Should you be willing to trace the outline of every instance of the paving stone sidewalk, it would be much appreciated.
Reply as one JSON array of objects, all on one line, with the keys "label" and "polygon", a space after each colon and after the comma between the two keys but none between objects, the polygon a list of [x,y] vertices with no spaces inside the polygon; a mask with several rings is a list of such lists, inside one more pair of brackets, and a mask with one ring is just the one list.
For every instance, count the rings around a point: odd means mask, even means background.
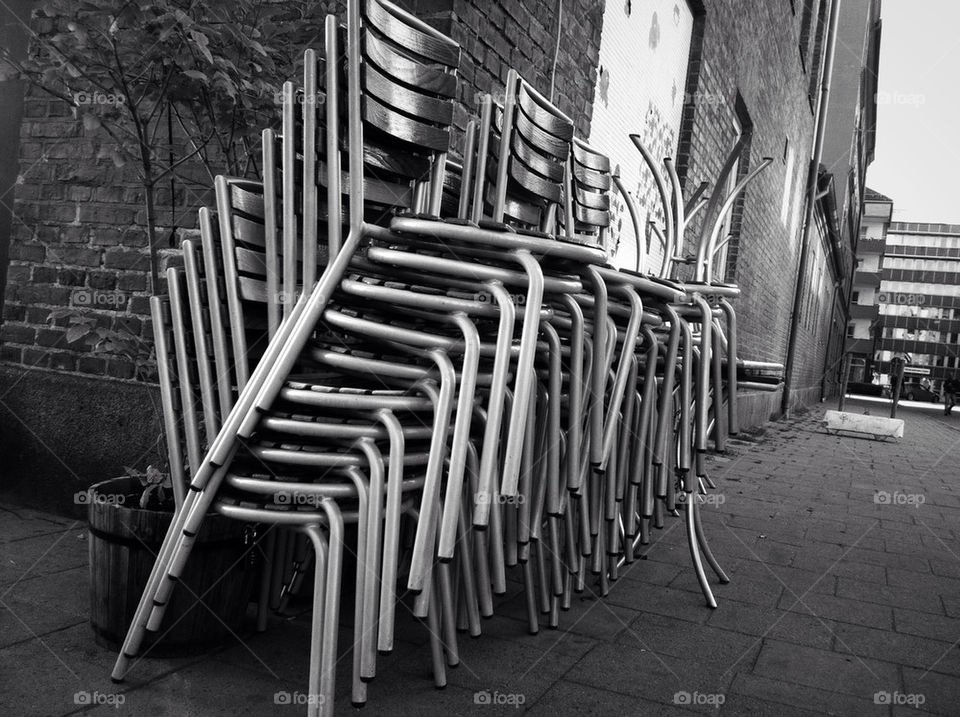
[{"label": "paving stone sidewalk", "polygon": [[[715,503],[704,508],[705,530],[732,583],[715,586],[719,609],[706,608],[690,566],[681,520],[670,519],[601,601],[585,592],[561,618],[561,629],[527,635],[520,586],[514,582],[479,639],[460,638],[461,666],[449,672],[445,690],[432,688],[425,630],[401,607],[396,651],[378,662],[378,676],[370,685],[365,715],[624,715],[671,714],[841,715],[960,714],[960,414],[947,419],[937,409],[901,408],[907,435],[898,443],[826,435],[818,422],[826,405],[797,418],[768,424],[762,432],[742,436],[710,464],[718,486]],[[85,524],[0,503],[0,715],[301,715],[305,707],[275,704],[275,695],[301,697],[307,681],[309,615],[272,620],[267,633],[243,632],[235,642],[209,655],[172,660],[144,659],[124,686],[108,680],[114,655],[94,643],[88,621],[87,542]],[[336,714],[354,714],[349,702],[350,659],[340,660]],[[883,404],[853,401],[847,410],[883,414]],[[87,696],[98,705],[77,704]],[[345,625],[340,644],[350,639]]]}]

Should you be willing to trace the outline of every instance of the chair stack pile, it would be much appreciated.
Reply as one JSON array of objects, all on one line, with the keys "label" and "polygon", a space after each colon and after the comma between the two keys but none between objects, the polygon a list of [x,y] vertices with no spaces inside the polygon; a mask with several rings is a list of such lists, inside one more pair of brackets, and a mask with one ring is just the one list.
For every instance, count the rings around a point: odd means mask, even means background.
[{"label": "chair stack pile", "polygon": [[[348,0],[345,22],[328,17],[323,49],[306,51],[303,87],[286,84],[280,129],[263,131],[263,181],[217,177],[216,206],[200,209],[200,240],[183,242],[184,267],[167,271],[168,297],[152,299],[169,456],[181,502],[116,663],[114,679],[123,679],[147,632],[162,629],[163,614],[204,518],[212,511],[253,524],[269,557],[258,588],[259,625],[313,574],[309,714],[332,704],[344,549],[357,557],[353,595],[352,702],[363,704],[380,655],[392,649],[398,595],[412,592],[414,614],[427,621],[436,685],[458,658],[457,629],[478,636],[513,568],[523,581],[530,632],[558,624],[574,593],[598,583],[601,595],[667,515],[684,514],[692,562],[709,606],[716,606],[700,556],[726,581],[702,534],[699,499],[712,486],[703,457],[737,431],[737,391],[777,389],[783,368],[737,357],[734,285],[713,281],[713,264],[724,216],[755,171],[730,194],[684,200],[671,162],[664,174],[635,136],[634,141],[656,179],[665,221],[651,227],[665,249],[659,273],[641,273],[646,256],[639,245],[637,272],[610,264],[611,193],[619,188],[632,218],[638,214],[606,155],[575,136],[573,122],[513,70],[501,95],[485,97],[459,148],[450,140],[461,53],[457,43],[385,0]],[[715,186],[723,187],[743,145],[737,145]],[[699,237],[688,237],[691,217],[703,211]]]}]

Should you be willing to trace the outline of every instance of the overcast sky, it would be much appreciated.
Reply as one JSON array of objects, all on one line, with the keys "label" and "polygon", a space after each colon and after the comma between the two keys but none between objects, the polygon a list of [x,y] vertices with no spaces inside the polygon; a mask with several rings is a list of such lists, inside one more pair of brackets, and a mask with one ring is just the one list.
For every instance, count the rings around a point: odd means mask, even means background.
[{"label": "overcast sky", "polygon": [[[868,172],[867,185],[894,200],[893,219],[897,221],[960,223],[960,77],[960,0],[883,0],[876,157]],[[846,2],[859,2],[863,0],[842,0]]]}]

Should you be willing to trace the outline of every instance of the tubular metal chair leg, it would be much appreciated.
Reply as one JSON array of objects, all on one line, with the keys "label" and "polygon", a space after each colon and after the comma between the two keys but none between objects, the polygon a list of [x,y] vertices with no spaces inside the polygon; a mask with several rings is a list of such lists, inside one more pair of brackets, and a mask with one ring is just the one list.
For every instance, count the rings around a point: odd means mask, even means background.
[{"label": "tubular metal chair leg", "polygon": [[464,476],[467,450],[470,439],[470,432],[480,351],[480,338],[476,327],[462,312],[454,313],[454,320],[464,333],[465,348],[460,379],[458,403],[455,412],[455,422],[450,455],[450,464],[439,530],[439,535],[437,552],[440,558],[446,560],[452,559],[457,535],[457,525],[461,511],[461,496]]},{"label": "tubular metal chair leg", "polygon": [[[488,529],[480,530],[470,530],[468,526],[463,526],[465,536],[464,541],[471,540],[473,547],[472,555],[475,574],[474,582],[479,615],[485,618],[493,616],[493,607],[489,555],[488,539],[491,535],[492,531]],[[465,494],[463,499],[468,515],[472,504],[471,495],[476,495],[479,488],[479,459],[475,448],[471,446],[467,463],[471,489],[469,494]],[[480,629],[478,624],[478,635]]]},{"label": "tubular metal chair leg", "polygon": [[[335,678],[337,658],[337,628],[339,621],[339,606],[341,577],[342,573],[343,519],[338,506],[330,499],[324,499],[321,504],[327,517],[329,534],[324,599],[322,604],[323,610],[323,640],[320,654],[322,669],[320,681],[320,692],[324,698],[323,704],[334,705]],[[323,538],[317,526],[312,526],[308,534],[316,547]]]},{"label": "tubular metal chair leg", "polygon": [[[363,477],[356,468],[348,470],[348,474],[356,487],[358,495],[358,508],[356,564],[354,607],[354,624],[352,658],[352,703],[358,706],[366,703],[366,687],[364,681],[374,677],[375,669],[370,663],[374,660],[368,654],[368,650],[373,650],[372,643],[373,628],[370,601],[376,575],[371,579],[369,562],[370,554],[370,503],[373,498],[373,490],[369,490]],[[367,647],[367,635],[371,644]],[[371,464],[371,474],[375,469]]]},{"label": "tubular metal chair leg", "polygon": [[487,537],[487,546],[489,558],[488,563],[491,575],[492,592],[501,596],[507,592],[505,568],[507,564],[504,546],[507,530],[504,524],[507,520],[505,513],[513,512],[512,506],[501,505],[498,500],[499,492],[495,490],[491,496],[490,524]]},{"label": "tubular metal chair leg", "polygon": [[423,590],[433,564],[433,556],[436,546],[435,535],[441,485],[441,479],[448,436],[447,429],[453,407],[456,379],[454,368],[444,352],[437,350],[430,353],[442,373],[439,395],[435,401],[436,408],[426,481],[423,488],[423,505],[418,522],[408,583],[408,588],[415,591]]},{"label": "tubular metal chair leg", "polygon": [[528,621],[528,630],[531,635],[535,635],[539,633],[539,620],[538,615],[536,590],[534,582],[533,566],[531,561],[528,560],[522,563],[522,570],[524,586],[524,590]]},{"label": "tubular metal chair leg", "polygon": [[[137,655],[149,622],[159,623],[175,579],[189,555],[195,535],[239,446],[238,437],[250,435],[258,419],[254,406],[269,407],[318,321],[335,286],[340,280],[363,235],[363,220],[356,219],[343,246],[312,291],[304,293],[277,332],[223,424],[195,475],[183,506],[176,515],[162,545],[111,676],[114,681],[120,681],[125,677],[131,657]],[[188,532],[184,533],[188,518],[197,513]]]},{"label": "tubular metal chair leg", "polygon": [[634,562],[634,554],[633,547],[637,534],[638,515],[636,511],[637,498],[638,494],[638,486],[632,482],[627,485],[627,494],[624,503],[624,515],[621,519],[623,527],[624,562],[628,564]]},{"label": "tubular metal chair leg", "polygon": [[538,594],[540,602],[540,612],[546,614],[550,612],[550,583],[547,572],[547,566],[544,553],[544,544],[543,540],[536,540],[533,545],[535,556],[537,571]]},{"label": "tubular metal chair leg", "polygon": [[560,522],[566,520],[566,516],[559,516],[555,515],[548,518],[548,530],[550,557],[550,569],[552,580],[552,592],[554,596],[560,596],[563,592],[563,577],[566,572],[562,564],[562,549],[560,536],[561,532]]},{"label": "tubular metal chair leg", "polygon": [[[205,513],[212,503],[213,495],[209,495],[203,500],[204,496],[191,483],[191,488],[188,492],[181,510],[175,514],[160,549],[114,667],[111,678],[114,682],[121,682],[125,677],[130,665],[130,660],[138,655],[154,605],[155,596],[166,577],[166,570],[177,551],[182,536],[182,532],[190,511],[196,503],[200,503]],[[215,492],[227,470],[226,466],[220,466],[210,477],[206,489]]]},{"label": "tubular metal chair leg", "polygon": [[685,513],[688,545],[695,572],[706,602],[707,606],[713,609],[717,608],[717,603],[714,597],[705,573],[700,554],[696,533],[694,499],[691,494],[686,494]]},{"label": "tubular metal chair leg", "polygon": [[364,438],[357,442],[367,459],[369,468],[369,487],[365,486],[359,471],[351,470],[350,475],[358,490],[359,502],[356,590],[359,594],[355,599],[356,616],[355,623],[355,636],[354,659],[356,664],[358,652],[361,656],[359,663],[359,677],[365,681],[373,679],[376,673],[376,655],[378,583],[381,579],[380,566],[381,531],[383,519],[384,471],[381,454],[372,439]]},{"label": "tubular metal chair leg", "polygon": [[511,497],[516,496],[520,470],[520,464],[528,407],[533,395],[533,386],[535,382],[534,363],[544,285],[544,276],[538,260],[526,250],[518,250],[511,254],[522,267],[529,277],[528,291],[525,300],[525,310],[514,392],[514,401],[510,410],[509,431],[504,451],[503,472],[500,493]]},{"label": "tubular metal chair leg", "polygon": [[456,625],[456,607],[452,585],[451,574],[451,565],[448,561],[438,564],[435,574],[439,587],[441,599],[441,624],[443,639],[446,648],[447,664],[451,667],[456,667],[460,663]]},{"label": "tubular metal chair leg", "polygon": [[500,322],[498,328],[495,360],[488,404],[487,417],[482,443],[479,470],[479,486],[475,493],[482,498],[475,501],[473,518],[476,525],[486,527],[489,521],[490,497],[498,490],[495,484],[498,461],[498,449],[505,405],[507,376],[510,363],[510,346],[513,336],[515,320],[515,309],[512,298],[500,282],[489,282],[487,285],[500,310]]},{"label": "tubular metal chair leg", "polygon": [[379,628],[377,646],[378,652],[389,653],[393,648],[396,596],[395,592],[398,570],[400,547],[401,495],[403,472],[403,459],[405,448],[404,438],[401,426],[394,414],[386,409],[377,413],[379,419],[386,429],[390,438],[387,490],[384,532],[384,548],[380,592]]},{"label": "tubular metal chair leg", "polygon": [[[514,504],[506,503],[501,506],[504,519],[504,558],[506,567],[513,567],[517,565],[521,558],[518,543],[518,522],[519,518],[518,507]],[[499,493],[496,493],[494,498],[499,500]]]},{"label": "tubular metal chair leg", "polygon": [[[211,507],[220,483],[228,468],[229,461],[218,469],[205,489],[198,493],[197,498],[190,502],[189,496],[182,509],[186,513],[181,524],[173,546],[169,554],[169,560],[162,566],[146,625],[148,631],[158,631],[172,591],[186,564],[206,515]],[[278,544],[283,545],[283,541],[278,539]]]},{"label": "tubular metal chair leg", "polygon": [[720,583],[726,584],[731,581],[716,559],[703,532],[701,515],[699,501],[694,501],[694,525],[698,542],[705,558],[707,562],[715,573]]},{"label": "tubular metal chair leg", "polygon": [[276,526],[271,526],[261,549],[262,560],[261,565],[261,571],[258,594],[257,627],[257,632],[264,632],[266,628],[269,607],[271,580],[273,561],[273,552],[276,541],[277,530]]},{"label": "tubular metal chair leg", "polygon": [[311,540],[315,555],[314,604],[311,626],[310,666],[308,680],[308,717],[320,717],[327,697],[323,687],[323,647],[324,633],[331,629],[336,630],[336,625],[331,626],[326,623],[324,609],[327,593],[328,542],[316,525],[302,528]]},{"label": "tubular metal chair leg", "polygon": [[435,583],[430,585],[430,604],[427,611],[427,623],[434,676],[434,684],[437,689],[443,689],[447,684],[443,645],[441,637],[440,616],[440,601],[438,597],[438,588]]},{"label": "tubular metal chair leg", "polygon": [[564,518],[565,546],[567,569],[569,574],[574,574],[578,571],[580,562],[580,555],[577,547],[576,538],[576,503],[572,495],[567,502],[567,509]]},{"label": "tubular metal chair leg", "polygon": [[458,524],[458,538],[459,548],[458,552],[461,581],[461,588],[463,599],[463,604],[466,613],[468,630],[471,637],[478,637],[481,633],[477,588],[475,580],[474,554],[472,548],[467,521],[469,517],[467,508],[468,498],[466,492],[461,498],[462,509],[464,514]]}]

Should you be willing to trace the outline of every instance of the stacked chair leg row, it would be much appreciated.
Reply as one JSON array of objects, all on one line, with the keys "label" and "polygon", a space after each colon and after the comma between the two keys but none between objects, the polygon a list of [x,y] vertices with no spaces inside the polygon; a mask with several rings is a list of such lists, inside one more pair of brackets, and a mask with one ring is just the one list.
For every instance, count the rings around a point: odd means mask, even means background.
[{"label": "stacked chair leg row", "polygon": [[[739,358],[734,307],[738,286],[713,280],[724,217],[766,160],[727,196],[699,191],[685,201],[672,162],[657,163],[635,135],[632,139],[655,180],[664,220],[648,227],[664,248],[659,270],[647,273],[646,230],[606,155],[575,136],[573,122],[513,70],[499,101],[486,96],[460,147],[449,146],[461,51],[454,41],[385,0],[348,0],[345,22],[328,16],[323,47],[306,51],[303,85],[287,84],[279,128],[263,131],[262,181],[217,177],[214,206],[200,209],[200,240],[183,242],[184,267],[167,271],[168,297],[151,300],[168,448],[178,507],[114,668],[113,678],[122,681],[138,656],[146,633],[163,630],[164,612],[205,517],[214,512],[255,525],[266,560],[258,588],[258,627],[313,575],[308,715],[332,711],[344,552],[357,557],[353,590],[352,703],[363,705],[380,656],[393,650],[395,614],[402,596],[413,595],[412,612],[427,625],[436,686],[446,684],[445,669],[458,663],[457,632],[478,636],[513,567],[522,580],[530,632],[557,626],[575,591],[605,592],[667,516],[683,515],[692,563],[708,605],[716,607],[703,560],[723,583],[728,579],[706,543],[700,513],[704,494],[715,487],[703,459],[738,431],[737,395],[740,390],[777,390],[783,367]],[[636,270],[613,267],[609,251],[611,193],[621,192],[638,238]],[[735,147],[714,186],[725,188],[744,142]],[[700,231],[694,237],[690,221],[701,212]]]}]

